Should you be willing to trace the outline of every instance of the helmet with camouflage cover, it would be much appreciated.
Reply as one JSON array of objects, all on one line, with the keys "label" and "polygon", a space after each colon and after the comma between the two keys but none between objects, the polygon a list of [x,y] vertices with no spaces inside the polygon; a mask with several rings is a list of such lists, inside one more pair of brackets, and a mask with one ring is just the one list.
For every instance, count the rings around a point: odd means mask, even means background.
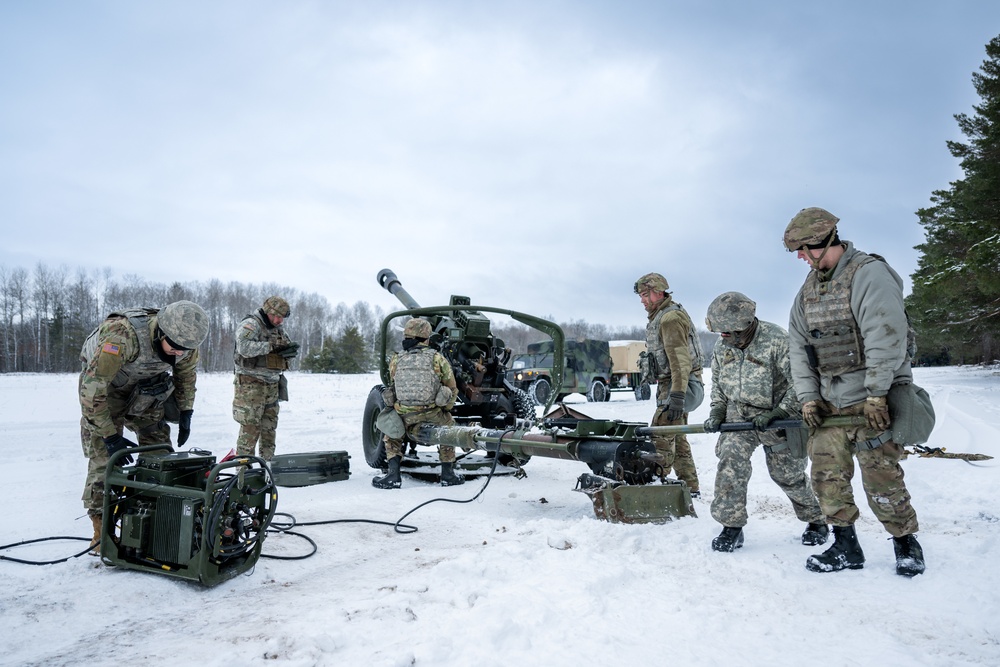
[{"label": "helmet with camouflage cover", "polygon": [[166,337],[171,346],[178,349],[192,350],[200,346],[207,336],[209,328],[208,317],[205,311],[197,304],[186,300],[170,303],[157,313],[157,325]]},{"label": "helmet with camouflage cover", "polygon": [[290,317],[290,306],[286,300],[278,296],[270,296],[263,303],[262,310],[268,315],[284,318]]},{"label": "helmet with camouflage cover", "polygon": [[755,311],[756,306],[755,302],[742,293],[732,291],[721,294],[712,301],[708,308],[706,319],[707,328],[713,332],[735,332],[747,330],[753,323],[756,316]]},{"label": "helmet with camouflage cover", "polygon": [[639,294],[645,291],[664,292],[669,292],[669,286],[665,277],[658,273],[653,272],[645,274],[636,281],[634,285],[634,293]]},{"label": "helmet with camouflage cover", "polygon": [[405,338],[421,338],[425,339],[430,337],[431,333],[431,326],[429,321],[423,318],[416,317],[408,320],[404,327],[403,334]]},{"label": "helmet with camouflage cover", "polygon": [[832,235],[840,219],[824,209],[816,207],[804,208],[793,217],[787,226],[783,238],[784,245],[789,252],[796,252],[804,247],[812,246],[817,247],[822,247],[828,239],[832,239]]}]

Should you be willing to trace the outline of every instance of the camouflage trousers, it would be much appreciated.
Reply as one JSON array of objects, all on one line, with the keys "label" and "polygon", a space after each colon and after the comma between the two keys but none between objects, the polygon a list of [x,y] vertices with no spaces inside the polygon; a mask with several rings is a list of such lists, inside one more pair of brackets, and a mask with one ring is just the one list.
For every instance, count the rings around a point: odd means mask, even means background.
[{"label": "camouflage trousers", "polygon": [[[916,513],[911,504],[911,498],[904,482],[904,473],[899,463],[903,448],[891,441],[871,450],[860,448],[855,453],[855,444],[877,436],[877,432],[863,426],[853,427],[813,429],[807,446],[812,465],[811,471],[812,483],[820,504],[829,522],[836,526],[848,526],[854,524],[860,513],[855,503],[852,485],[855,455],[861,471],[862,483],[869,506],[877,518],[892,536],[899,537],[917,532],[918,524]],[[862,415],[864,403],[860,403],[841,410],[834,410],[835,415]]]},{"label": "camouflage trousers", "polygon": [[278,382],[269,383],[254,377],[237,374],[234,380],[233,418],[240,424],[240,431],[237,442],[237,455],[242,456],[255,456],[257,444],[259,440],[260,457],[268,461],[274,456],[276,445],[276,431],[279,409],[278,396],[279,386]]},{"label": "camouflage trousers", "polygon": [[[676,477],[685,482],[692,493],[700,491],[699,481],[689,442],[685,434],[678,434],[672,437],[654,437],[653,441],[657,451],[664,458],[664,473],[669,474],[672,469],[676,473]],[[660,406],[656,411],[651,422],[651,426],[684,425],[688,423],[688,414],[684,413],[679,420],[673,421],[668,420],[666,416],[667,406]]]},{"label": "camouflage trousers", "polygon": [[[409,434],[413,435],[422,424],[447,425],[455,425],[454,419],[450,413],[439,408],[435,408],[426,412],[404,414],[400,415]],[[383,436],[387,460],[404,454],[405,447],[403,441],[392,439],[387,436]],[[456,461],[455,446],[438,445],[439,460],[443,463],[452,463]]]},{"label": "camouflage trousers", "polygon": [[[722,525],[730,527],[744,527],[747,522],[747,490],[752,472],[751,456],[761,442],[756,432],[733,432],[720,435],[715,451],[719,461],[716,475],[714,496],[711,506],[712,517]],[[799,520],[808,523],[825,523],[825,519],[815,495],[810,487],[806,472],[806,459],[793,456],[787,446],[777,450],[765,445],[766,464],[771,478],[788,497]]]},{"label": "camouflage trousers", "polygon": [[[95,432],[93,426],[85,418],[81,418],[81,441],[83,453],[88,458],[88,470],[82,496],[83,503],[90,516],[99,515],[103,512],[105,474],[109,456],[102,437]],[[125,413],[128,397],[109,394],[107,401],[118,434],[124,435],[124,426],[133,431],[138,445],[170,444],[171,439],[170,427],[164,419],[162,406],[158,406],[138,416],[127,417]]]}]

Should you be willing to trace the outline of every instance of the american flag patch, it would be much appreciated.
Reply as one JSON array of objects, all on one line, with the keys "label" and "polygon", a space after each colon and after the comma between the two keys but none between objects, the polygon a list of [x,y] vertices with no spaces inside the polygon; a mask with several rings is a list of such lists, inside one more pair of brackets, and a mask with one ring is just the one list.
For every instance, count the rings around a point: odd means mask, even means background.
[{"label": "american flag patch", "polygon": [[102,347],[102,352],[115,355],[118,355],[120,351],[120,346],[116,344],[110,343],[105,343]]}]

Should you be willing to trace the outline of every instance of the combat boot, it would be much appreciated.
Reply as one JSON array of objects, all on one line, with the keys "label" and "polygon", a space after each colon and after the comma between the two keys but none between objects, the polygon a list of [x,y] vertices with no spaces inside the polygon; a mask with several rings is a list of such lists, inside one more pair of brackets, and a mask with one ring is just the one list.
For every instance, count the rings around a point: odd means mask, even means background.
[{"label": "combat boot", "polygon": [[914,534],[898,537],[894,537],[893,540],[896,559],[896,573],[903,576],[911,577],[924,572],[925,568],[925,564],[922,549]]},{"label": "combat boot", "polygon": [[382,477],[377,477],[372,480],[372,484],[375,488],[384,489],[397,489],[401,487],[400,465],[402,457],[396,456],[388,460],[388,473]]},{"label": "combat boot", "polygon": [[712,550],[720,552],[732,552],[743,546],[744,538],[742,527],[724,527],[720,534],[712,540]]},{"label": "combat boot", "polygon": [[90,549],[89,554],[95,556],[100,556],[100,549],[102,530],[102,514],[89,514],[92,521],[94,532]]},{"label": "combat boot", "polygon": [[813,546],[822,545],[827,541],[829,533],[829,527],[825,524],[809,523],[806,528],[801,537],[801,541],[803,545]]},{"label": "combat boot", "polygon": [[832,572],[847,569],[859,569],[863,568],[865,560],[863,552],[858,542],[855,527],[851,525],[846,527],[834,526],[833,530],[835,538],[833,545],[821,554],[810,556],[806,562],[806,569],[815,572]]},{"label": "combat boot", "polygon": [[454,462],[442,462],[440,478],[442,486],[452,486],[464,484],[465,480],[463,476],[459,475],[454,472]]}]

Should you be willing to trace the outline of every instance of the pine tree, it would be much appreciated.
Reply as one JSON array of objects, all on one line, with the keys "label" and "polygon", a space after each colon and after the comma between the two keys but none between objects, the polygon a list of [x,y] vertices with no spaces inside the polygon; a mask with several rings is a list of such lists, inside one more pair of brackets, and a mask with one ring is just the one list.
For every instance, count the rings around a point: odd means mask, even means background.
[{"label": "pine tree", "polygon": [[337,372],[347,374],[367,373],[371,369],[371,357],[364,339],[357,326],[349,326],[335,344],[335,365]]},{"label": "pine tree", "polygon": [[925,230],[925,242],[917,247],[921,253],[908,304],[921,348],[918,359],[926,363],[989,361],[1000,357],[1000,39],[998,35],[986,45],[987,58],[978,72],[972,74],[973,84],[981,100],[973,115],[956,114],[955,118],[968,143],[947,141],[948,149],[959,161],[965,177],[950,184],[950,189],[935,191],[931,197],[932,206],[916,212]]}]

